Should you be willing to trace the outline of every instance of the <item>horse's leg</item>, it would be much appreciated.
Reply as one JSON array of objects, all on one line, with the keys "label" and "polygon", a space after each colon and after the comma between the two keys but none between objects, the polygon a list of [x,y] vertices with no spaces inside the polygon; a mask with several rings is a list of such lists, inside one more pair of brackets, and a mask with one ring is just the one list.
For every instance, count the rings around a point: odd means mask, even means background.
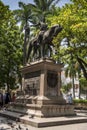
[{"label": "horse's leg", "polygon": [[39,45],[35,44],[34,43],[33,49],[33,53],[32,58],[33,56],[34,60],[38,58],[39,56],[38,55],[39,49]]},{"label": "horse's leg", "polygon": [[37,48],[37,51],[38,59],[42,58],[41,57],[41,47],[40,44]]},{"label": "horse's leg", "polygon": [[53,50],[53,47],[49,45],[48,48],[48,57],[52,57],[51,56]]},{"label": "horse's leg", "polygon": [[43,47],[43,57],[44,57],[48,56],[48,52],[49,48],[48,50],[48,44],[44,44]]},{"label": "horse's leg", "polygon": [[40,45],[41,57],[42,59],[44,57],[43,46],[44,45]]},{"label": "horse's leg", "polygon": [[43,59],[45,56],[45,44],[43,44]]},{"label": "horse's leg", "polygon": [[37,53],[36,51],[37,55],[37,59],[40,59],[41,57],[41,49],[39,44],[37,47]]},{"label": "horse's leg", "polygon": [[28,49],[27,57],[27,61],[28,63],[28,59],[30,58],[30,55],[32,50],[32,46],[31,42]]},{"label": "horse's leg", "polygon": [[31,51],[33,51],[32,56],[32,61],[35,61],[37,58],[37,47],[33,46],[33,50]]}]

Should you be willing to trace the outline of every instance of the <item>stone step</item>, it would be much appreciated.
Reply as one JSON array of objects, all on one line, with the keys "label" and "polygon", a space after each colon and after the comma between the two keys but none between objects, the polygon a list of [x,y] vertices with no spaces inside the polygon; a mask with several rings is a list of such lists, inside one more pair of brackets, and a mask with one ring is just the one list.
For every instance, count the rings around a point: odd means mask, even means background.
[{"label": "stone step", "polygon": [[23,114],[17,112],[13,112],[8,110],[1,110],[0,113],[0,115],[14,120],[21,118],[19,117],[23,115]]},{"label": "stone step", "polygon": [[26,124],[36,127],[42,127],[55,126],[62,125],[71,124],[80,123],[87,122],[87,115],[83,113],[77,113],[77,115],[75,116],[66,116],[56,117],[50,118],[52,117],[48,118],[43,118],[35,117],[32,115],[24,115],[20,113],[16,112],[18,113],[9,111],[5,110],[7,111],[0,111],[0,115],[6,117],[7,117],[11,119],[16,120],[16,119],[21,122],[25,124]]}]

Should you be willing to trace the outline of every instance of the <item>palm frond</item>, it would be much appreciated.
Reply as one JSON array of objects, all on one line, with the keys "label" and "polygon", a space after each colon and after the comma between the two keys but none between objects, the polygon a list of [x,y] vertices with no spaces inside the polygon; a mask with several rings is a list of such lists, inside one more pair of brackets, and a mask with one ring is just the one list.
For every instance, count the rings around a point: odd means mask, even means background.
[{"label": "palm frond", "polygon": [[24,8],[26,4],[20,1],[19,0],[18,4],[21,9],[23,9]]}]

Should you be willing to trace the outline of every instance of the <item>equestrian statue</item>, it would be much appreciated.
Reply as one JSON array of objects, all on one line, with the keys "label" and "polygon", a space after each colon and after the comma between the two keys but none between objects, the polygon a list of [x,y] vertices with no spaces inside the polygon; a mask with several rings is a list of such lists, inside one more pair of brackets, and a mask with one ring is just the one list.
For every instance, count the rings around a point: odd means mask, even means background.
[{"label": "equestrian statue", "polygon": [[29,42],[29,45],[27,57],[27,62],[28,60],[29,59],[31,54],[32,54],[32,56],[34,59],[36,55],[36,59],[37,59],[43,58],[47,55],[48,51],[50,56],[53,49],[54,45],[52,42],[54,37],[55,37],[59,34],[58,33],[62,31],[62,27],[60,25],[56,25],[52,26],[49,30],[47,27],[47,24],[43,23],[42,23],[39,34]]}]

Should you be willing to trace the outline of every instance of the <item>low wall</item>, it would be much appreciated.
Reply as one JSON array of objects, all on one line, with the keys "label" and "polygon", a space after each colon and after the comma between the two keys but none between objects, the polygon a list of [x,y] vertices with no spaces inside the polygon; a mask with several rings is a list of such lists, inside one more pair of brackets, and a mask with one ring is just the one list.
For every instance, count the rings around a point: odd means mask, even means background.
[{"label": "low wall", "polygon": [[74,103],[74,108],[77,109],[82,109],[87,110],[87,103]]}]

